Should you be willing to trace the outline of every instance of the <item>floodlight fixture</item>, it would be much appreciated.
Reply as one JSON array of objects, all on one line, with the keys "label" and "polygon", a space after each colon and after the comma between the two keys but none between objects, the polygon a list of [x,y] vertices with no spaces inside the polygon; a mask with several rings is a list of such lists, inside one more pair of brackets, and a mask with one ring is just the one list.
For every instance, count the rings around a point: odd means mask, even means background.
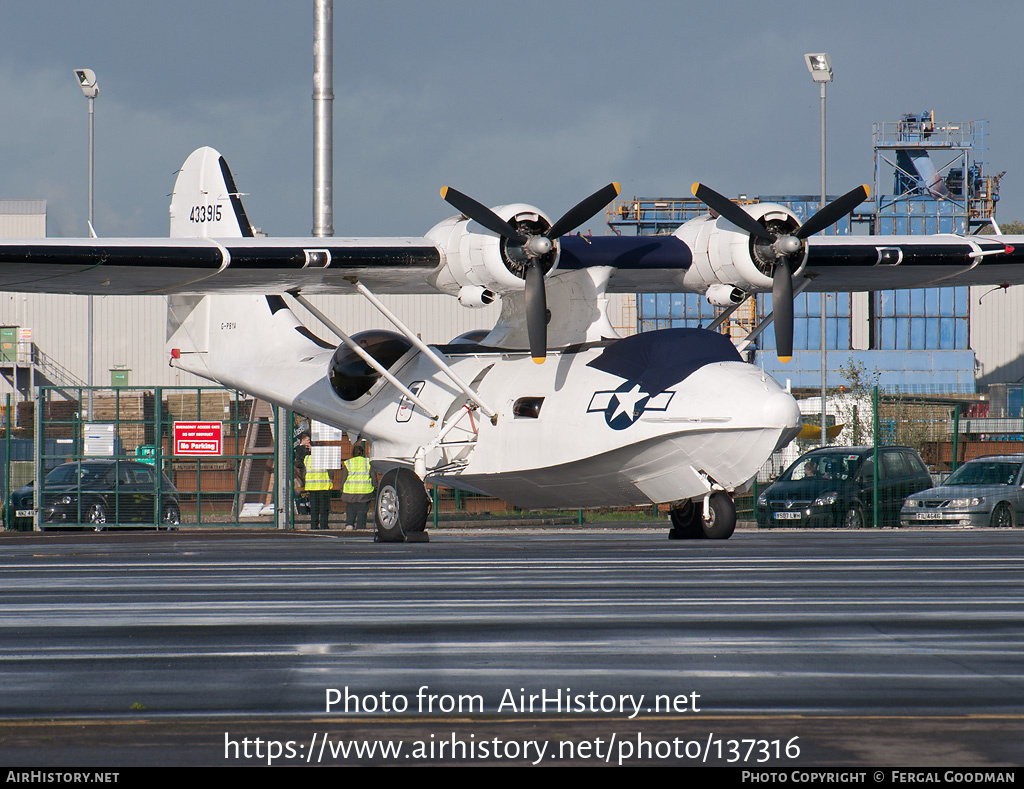
[{"label": "floodlight fixture", "polygon": [[81,88],[86,98],[93,99],[98,95],[98,85],[95,73],[92,69],[75,69],[74,72],[79,82]]},{"label": "floodlight fixture", "polygon": [[806,64],[814,82],[829,82],[833,81],[833,74],[830,56],[826,53],[810,53],[804,55]]}]

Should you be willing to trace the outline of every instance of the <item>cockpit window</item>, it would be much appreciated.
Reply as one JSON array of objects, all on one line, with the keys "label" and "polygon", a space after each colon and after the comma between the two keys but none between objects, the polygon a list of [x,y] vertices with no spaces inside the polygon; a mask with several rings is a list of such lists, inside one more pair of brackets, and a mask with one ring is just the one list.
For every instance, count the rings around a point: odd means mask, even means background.
[{"label": "cockpit window", "polygon": [[[329,377],[333,389],[343,400],[354,401],[369,391],[381,375],[362,359],[354,350],[343,344],[339,346],[332,359],[330,366]],[[380,330],[370,330],[353,335],[351,339],[362,348],[386,369],[390,369],[412,346],[408,339],[397,333]]]},{"label": "cockpit window", "polygon": [[515,401],[513,405],[513,416],[520,418],[538,418],[544,399],[543,397],[523,397]]}]

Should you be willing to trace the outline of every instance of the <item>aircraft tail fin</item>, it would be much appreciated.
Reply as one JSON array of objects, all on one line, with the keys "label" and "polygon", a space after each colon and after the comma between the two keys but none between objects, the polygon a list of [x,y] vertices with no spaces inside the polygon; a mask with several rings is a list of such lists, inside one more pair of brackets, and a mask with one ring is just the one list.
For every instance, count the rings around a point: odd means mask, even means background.
[{"label": "aircraft tail fin", "polygon": [[224,157],[212,147],[202,147],[193,152],[186,160],[178,174],[170,204],[170,236],[180,238],[225,238],[250,237],[254,235],[232,175]]}]

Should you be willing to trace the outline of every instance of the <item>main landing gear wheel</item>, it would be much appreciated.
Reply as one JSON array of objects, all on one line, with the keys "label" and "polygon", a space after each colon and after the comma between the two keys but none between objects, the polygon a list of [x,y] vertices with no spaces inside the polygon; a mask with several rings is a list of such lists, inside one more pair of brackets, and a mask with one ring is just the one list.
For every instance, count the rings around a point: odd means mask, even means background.
[{"label": "main landing gear wheel", "polygon": [[672,528],[669,532],[669,539],[727,539],[734,533],[736,522],[736,510],[732,498],[723,491],[717,491],[710,496],[708,519],[703,518],[703,502],[688,501],[670,510]]},{"label": "main landing gear wheel", "polygon": [[374,517],[376,528],[375,541],[386,542],[425,542],[430,540],[425,531],[426,521],[432,504],[426,493],[423,483],[412,471],[404,468],[397,468],[386,472],[381,479],[374,511]]},{"label": "main landing gear wheel", "polygon": [[701,521],[701,513],[698,504],[688,500],[670,510],[670,519],[672,526],[668,534],[669,540],[686,539],[698,539],[704,537]]}]

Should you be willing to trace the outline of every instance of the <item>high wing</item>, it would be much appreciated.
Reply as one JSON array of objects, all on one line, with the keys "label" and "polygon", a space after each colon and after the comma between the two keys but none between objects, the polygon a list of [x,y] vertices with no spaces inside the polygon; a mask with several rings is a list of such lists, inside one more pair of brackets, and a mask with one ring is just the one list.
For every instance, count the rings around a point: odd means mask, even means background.
[{"label": "high wing", "polygon": [[[350,238],[129,239],[63,238],[0,241],[0,291],[119,295],[224,292],[276,292],[298,289],[308,292],[348,292],[352,276],[385,293],[421,294],[438,292],[429,280],[441,268],[445,254],[436,244],[424,237]],[[862,291],[954,285],[1024,284],[1024,236],[832,236],[809,239],[805,264],[797,276],[811,280],[810,291]],[[763,281],[765,275],[742,249],[736,261],[698,246],[708,270],[686,276],[693,266],[694,250],[676,236],[628,237],[597,237],[563,236],[558,272],[604,265],[617,269],[607,289],[611,292],[705,292],[710,285],[727,284],[752,292],[771,290]]]},{"label": "high wing", "polygon": [[949,234],[925,236],[866,236],[856,241],[851,237],[828,236],[811,240],[804,276],[812,280],[808,289],[814,291],[864,291],[957,285],[1024,284],[1024,236],[962,236]]},{"label": "high wing", "polygon": [[391,293],[436,293],[427,278],[441,266],[441,250],[425,238],[323,238],[121,239],[50,239],[0,242],[0,289],[7,291],[69,293],[92,295],[187,294],[227,292],[279,293],[298,288],[306,292],[348,292],[352,276],[381,291]]},{"label": "high wing", "polygon": [[[491,337],[508,347],[529,347],[538,362],[547,344],[547,291],[560,282],[571,310],[575,289],[595,287],[600,292],[696,292],[725,307],[756,293],[775,293],[776,330],[791,324],[791,294],[800,291],[862,291],[933,286],[1024,283],[1024,236],[816,236],[867,197],[867,187],[856,188],[802,223],[784,206],[765,203],[741,208],[702,184],[694,184],[694,192],[712,211],[681,226],[672,235],[648,237],[593,237],[570,234],[572,229],[598,211],[619,192],[616,183],[597,191],[554,222],[534,206],[514,204],[489,208],[446,186],[441,195],[462,213],[443,221],[421,237],[377,238],[255,238],[224,157],[211,148],[200,148],[188,158],[179,173],[171,203],[170,239],[37,239],[0,241],[0,290],[104,295],[242,293],[350,293],[358,282],[375,292],[402,294],[448,293],[467,306],[480,306],[502,296],[507,330]],[[587,341],[601,333],[590,323],[584,331],[561,332],[555,342]]]},{"label": "high wing", "polygon": [[[957,285],[1024,284],[1024,236],[965,236],[947,235],[825,236],[807,239],[807,259],[796,278],[809,280],[807,291],[850,292]],[[696,251],[674,235],[642,237],[564,237],[558,270],[573,270],[593,266],[609,266],[617,269],[609,285],[608,292],[706,292],[707,288],[719,284],[738,286],[746,292],[764,292],[772,289],[746,250],[737,250],[738,261],[730,260],[703,245],[696,244]],[[695,257],[703,270],[691,271]]]},{"label": "high wing", "polygon": [[[41,239],[0,241],[0,290],[108,295],[239,292],[350,292],[353,277],[379,292],[417,294],[441,291],[470,298],[464,289],[483,289],[502,294],[524,290],[527,266],[508,240],[493,228],[555,227],[555,254],[543,262],[547,279],[564,272],[594,267],[614,268],[607,290],[614,292],[700,292],[715,300],[715,288],[728,287],[744,294],[769,291],[780,255],[765,254],[766,242],[756,234],[800,235],[800,223],[787,208],[765,203],[741,208],[698,183],[694,193],[712,200],[714,213],[686,222],[673,235],[636,237],[570,235],[560,226],[579,221],[578,208],[589,216],[615,194],[595,192],[599,205],[580,204],[554,224],[535,207],[517,204],[488,209],[450,189],[465,202],[452,202],[462,210],[485,212],[470,219],[465,214],[443,221],[421,237],[363,238],[255,238],[224,157],[211,148],[200,148],[188,158],[179,173],[171,203],[171,239]],[[1000,236],[807,236],[786,256],[796,284],[808,279],[807,289],[817,291],[858,291],[948,285],[1024,283],[1024,237]],[[859,199],[838,208],[848,213]]]},{"label": "high wing", "polygon": [[849,213],[870,195],[867,185],[858,187],[829,203],[801,224],[790,210],[780,205],[768,203],[740,207],[702,184],[695,183],[692,193],[710,207],[711,214],[688,221],[673,233],[691,250],[691,264],[683,280],[688,289],[707,293],[711,301],[724,298],[724,290],[714,293],[711,288],[733,288],[732,301],[742,294],[778,290],[780,274],[792,275],[794,285],[817,291],[860,291],[926,287],[938,285],[1013,284],[1024,282],[1024,237],[939,235],[923,236],[818,236],[820,232]]}]

